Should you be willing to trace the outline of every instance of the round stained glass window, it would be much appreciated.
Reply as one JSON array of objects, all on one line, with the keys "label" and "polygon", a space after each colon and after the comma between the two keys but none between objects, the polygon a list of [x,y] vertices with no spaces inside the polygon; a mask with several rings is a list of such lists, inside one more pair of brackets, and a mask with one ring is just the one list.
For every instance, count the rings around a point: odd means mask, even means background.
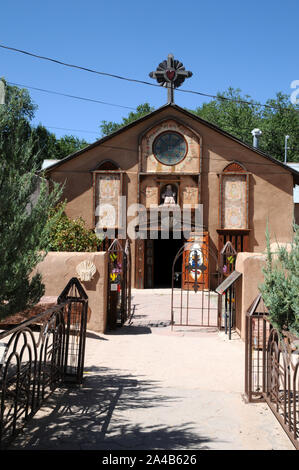
[{"label": "round stained glass window", "polygon": [[153,152],[158,161],[163,164],[170,165],[174,165],[180,162],[185,158],[187,151],[187,144],[183,136],[175,132],[165,132],[157,137],[154,142],[153,147]]}]

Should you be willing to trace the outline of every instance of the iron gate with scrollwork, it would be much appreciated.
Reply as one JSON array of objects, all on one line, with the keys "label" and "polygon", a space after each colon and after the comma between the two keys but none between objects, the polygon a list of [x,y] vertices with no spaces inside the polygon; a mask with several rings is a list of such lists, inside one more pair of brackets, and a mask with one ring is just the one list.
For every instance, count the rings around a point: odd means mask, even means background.
[{"label": "iron gate with scrollwork", "polygon": [[107,305],[107,325],[108,329],[112,330],[124,324],[130,314],[131,306],[131,254],[130,239],[122,240],[115,239],[111,244],[108,250],[108,282]]},{"label": "iron gate with scrollwork", "polygon": [[61,384],[70,383],[81,384],[83,380],[83,373],[85,349],[88,306],[88,298],[82,286],[77,278],[72,278],[68,283],[58,298],[56,305],[14,326],[1,324],[0,341],[0,449],[6,448],[16,435],[36,412],[55,389]]},{"label": "iron gate with scrollwork", "polygon": [[211,327],[220,327],[221,317],[219,317],[219,295],[213,290],[218,286],[220,279],[220,273],[218,263],[218,254],[209,245],[207,240],[203,238],[199,243],[195,240],[186,242],[180,249],[175,257],[172,267],[171,317],[171,327],[178,326]]}]

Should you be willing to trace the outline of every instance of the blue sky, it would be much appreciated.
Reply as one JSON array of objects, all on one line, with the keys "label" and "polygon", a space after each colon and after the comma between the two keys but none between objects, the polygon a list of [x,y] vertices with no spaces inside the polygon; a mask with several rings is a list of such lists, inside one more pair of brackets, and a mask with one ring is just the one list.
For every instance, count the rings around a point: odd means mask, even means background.
[{"label": "blue sky", "polygon": [[[170,53],[183,62],[187,70],[193,71],[193,76],[184,83],[183,88],[213,94],[226,89],[230,86],[241,89],[244,94],[249,94],[253,99],[264,102],[278,91],[291,95],[290,83],[299,78],[298,61],[298,30],[299,0],[255,0],[244,2],[234,0],[186,1],[170,0],[153,0],[146,2],[132,0],[120,1],[85,0],[17,1],[12,0],[1,4],[0,43],[67,62],[106,72],[147,81],[151,81],[148,75]],[[146,102],[157,108],[166,102],[166,89],[122,81],[68,68],[0,48],[0,76],[4,76],[8,81],[104,101],[130,107]],[[81,101],[30,90],[33,101],[39,106],[34,123],[40,122],[58,135],[72,134],[91,142],[100,136],[99,126],[102,120],[120,121],[130,110]],[[209,99],[177,91],[175,95],[176,104],[193,109]],[[54,127],[80,130],[79,132],[54,129]]]}]

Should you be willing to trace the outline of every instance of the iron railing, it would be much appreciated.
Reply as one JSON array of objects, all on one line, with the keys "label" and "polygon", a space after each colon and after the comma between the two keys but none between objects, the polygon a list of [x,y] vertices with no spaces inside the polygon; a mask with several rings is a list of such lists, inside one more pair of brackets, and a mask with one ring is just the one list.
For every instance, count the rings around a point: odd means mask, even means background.
[{"label": "iron railing", "polygon": [[54,391],[57,386],[67,381],[80,384],[83,378],[83,372],[86,332],[88,298],[78,279],[72,278],[58,298],[57,305],[21,323],[14,327],[0,333],[0,449],[6,448],[16,435],[41,406],[46,398]]},{"label": "iron railing", "polygon": [[[218,327],[219,297],[213,289],[213,283],[219,284],[220,273],[219,270],[217,253],[210,247],[206,240],[198,241],[188,241],[180,248],[175,257],[172,264],[171,312],[171,328],[184,326],[201,327]],[[216,267],[212,271],[212,265]],[[180,288],[175,287],[179,284]]]},{"label": "iron railing", "polygon": [[248,402],[266,402],[280,423],[297,450],[299,450],[299,353],[298,347],[299,339],[287,331],[281,333],[270,323],[268,315],[260,294],[253,303],[246,316],[245,363],[245,395]]},{"label": "iron railing", "polygon": [[111,244],[108,250],[108,275],[107,310],[107,327],[111,330],[123,325],[130,315],[131,305],[131,257],[130,240],[121,240],[115,239]]}]

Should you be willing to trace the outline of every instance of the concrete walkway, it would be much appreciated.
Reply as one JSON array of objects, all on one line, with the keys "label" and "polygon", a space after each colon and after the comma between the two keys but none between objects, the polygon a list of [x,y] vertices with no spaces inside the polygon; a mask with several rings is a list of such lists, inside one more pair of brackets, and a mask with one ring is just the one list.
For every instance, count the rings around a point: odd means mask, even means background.
[{"label": "concrete walkway", "polygon": [[172,332],[168,324],[170,312],[170,290],[133,290],[134,315],[130,325],[105,335],[88,332],[83,386],[57,390],[32,420],[24,431],[15,441],[10,449],[64,449],[91,450],[141,449],[145,450],[208,449],[268,449],[293,450],[292,445],[266,404],[245,404],[242,399],[244,387],[244,344],[236,335],[230,342],[224,334],[220,334],[213,328],[176,327]]}]

